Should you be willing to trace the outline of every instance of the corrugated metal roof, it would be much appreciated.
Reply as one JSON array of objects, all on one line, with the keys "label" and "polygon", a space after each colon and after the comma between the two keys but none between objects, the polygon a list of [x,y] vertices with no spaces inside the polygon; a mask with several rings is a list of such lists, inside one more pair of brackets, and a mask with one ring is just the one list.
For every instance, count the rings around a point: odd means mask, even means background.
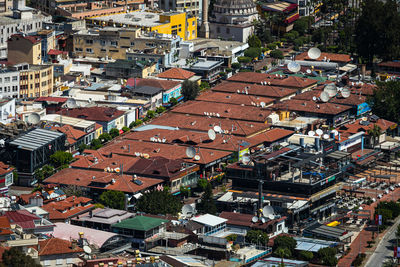
[{"label": "corrugated metal roof", "polygon": [[19,146],[20,146],[24,149],[30,150],[34,150],[39,148],[51,142],[55,139],[60,137],[64,135],[63,133],[42,129],[35,129],[31,131],[22,135],[16,139],[9,143],[12,145]]}]

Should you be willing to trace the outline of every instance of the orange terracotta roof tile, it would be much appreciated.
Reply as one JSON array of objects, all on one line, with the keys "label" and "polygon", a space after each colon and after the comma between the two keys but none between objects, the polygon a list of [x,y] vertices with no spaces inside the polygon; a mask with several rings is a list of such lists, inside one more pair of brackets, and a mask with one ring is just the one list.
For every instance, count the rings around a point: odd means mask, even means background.
[{"label": "orange terracotta roof tile", "polygon": [[[331,53],[322,52],[320,57],[312,61],[323,61],[324,58],[328,59],[332,62],[346,63],[351,62],[351,56],[347,54],[343,54]],[[304,52],[298,55],[297,55],[295,59],[298,60],[312,60],[312,59],[308,57],[308,52]]]},{"label": "orange terracotta roof tile", "polygon": [[70,241],[57,238],[49,238],[51,239],[43,240],[39,241],[39,246],[40,248],[38,253],[39,255],[40,256],[59,255],[64,254],[79,253],[83,252],[83,249],[79,247],[72,249],[72,245]]},{"label": "orange terracotta roof tile", "polygon": [[297,89],[302,89],[317,85],[317,81],[312,79],[297,77],[298,76],[274,75],[263,73],[257,73],[239,72],[228,79],[228,81],[238,82],[251,83],[260,84],[266,82],[270,86],[274,86],[290,88]]},{"label": "orange terracotta roof tile", "polygon": [[170,79],[186,80],[194,76],[196,74],[193,72],[189,71],[179,68],[172,68],[170,69],[165,71],[157,75],[157,77],[161,78]]},{"label": "orange terracotta roof tile", "polygon": [[0,161],[0,175],[4,175],[13,171],[15,169],[13,168],[9,165],[6,164]]},{"label": "orange terracotta roof tile", "polygon": [[[350,94],[349,98],[344,98],[338,95],[339,96],[332,97],[329,101],[329,103],[334,103],[339,104],[356,106],[365,102],[366,102],[366,96],[357,94]],[[319,98],[322,92],[321,90],[312,90],[297,95],[291,99],[304,100],[312,100],[314,96],[315,97]]]},{"label": "orange terracotta roof tile", "polygon": [[147,78],[149,79],[135,78],[131,78],[127,80],[127,86],[133,87],[135,86],[135,82],[136,80],[136,85],[137,87],[144,86],[148,86],[157,88],[161,88],[162,90],[166,91],[175,87],[182,83],[182,82],[169,80],[155,79]]},{"label": "orange terracotta roof tile", "polygon": [[57,112],[57,114],[68,114],[68,116],[76,118],[79,118],[87,120],[97,121],[108,122],[120,117],[121,116],[126,112],[115,109],[117,108],[103,107],[81,107],[83,108],[64,109]]},{"label": "orange terracotta roof tile", "polygon": [[236,92],[232,93],[212,91],[209,91],[202,94],[195,99],[198,101],[202,101],[220,103],[234,104],[238,105],[253,106],[259,106],[263,102],[267,106],[273,103],[276,99],[262,96],[257,96],[246,94],[240,94]]},{"label": "orange terracotta roof tile", "polygon": [[280,111],[284,110],[301,112],[305,112],[317,114],[323,114],[336,115],[351,109],[351,106],[348,106],[337,104],[326,102],[328,103],[319,103],[312,101],[293,99],[285,101],[276,104],[271,107],[272,110],[280,110]]}]

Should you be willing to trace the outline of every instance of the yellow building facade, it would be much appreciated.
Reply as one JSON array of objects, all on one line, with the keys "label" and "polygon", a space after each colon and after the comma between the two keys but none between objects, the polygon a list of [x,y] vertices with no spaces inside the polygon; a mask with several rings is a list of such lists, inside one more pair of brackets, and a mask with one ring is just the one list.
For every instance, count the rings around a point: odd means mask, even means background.
[{"label": "yellow building facade", "polygon": [[49,65],[30,65],[29,69],[25,69],[20,72],[20,98],[31,98],[36,97],[47,96],[53,93],[53,86],[54,82],[53,73],[53,66]]}]

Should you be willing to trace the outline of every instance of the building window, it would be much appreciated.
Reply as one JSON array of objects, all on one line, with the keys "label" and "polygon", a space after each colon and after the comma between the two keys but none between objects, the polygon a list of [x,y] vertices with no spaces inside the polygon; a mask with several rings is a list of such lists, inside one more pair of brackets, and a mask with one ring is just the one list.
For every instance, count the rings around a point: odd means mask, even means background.
[{"label": "building window", "polygon": [[135,45],[135,42],[131,42],[130,45],[133,46]]},{"label": "building window", "polygon": [[13,82],[18,80],[18,77],[17,76],[13,76],[12,79]]},{"label": "building window", "polygon": [[44,266],[50,266],[51,265],[51,261],[50,260],[46,260],[43,262]]},{"label": "building window", "polygon": [[116,41],[111,41],[111,45],[114,46],[118,46],[118,42]]},{"label": "building window", "polygon": [[56,259],[56,265],[62,265],[65,263],[63,261],[65,260],[62,259]]},{"label": "building window", "polygon": [[86,48],[86,52],[89,53],[93,53],[93,52],[92,48]]},{"label": "building window", "polygon": [[91,40],[85,40],[86,42],[86,44],[93,44],[93,40],[89,39]]},{"label": "building window", "polygon": [[220,27],[217,27],[217,33],[220,33]]},{"label": "building window", "polygon": [[35,75],[35,79],[39,79],[40,77],[40,73],[36,73]]},{"label": "building window", "polygon": [[230,34],[230,28],[226,28],[226,34]]},{"label": "building window", "polygon": [[4,80],[5,83],[9,83],[10,81],[10,77],[5,77]]},{"label": "building window", "polygon": [[73,264],[74,262],[75,261],[71,258],[67,258],[67,264]]},{"label": "building window", "polygon": [[75,48],[75,51],[78,52],[82,52],[84,50],[81,48]]},{"label": "building window", "polygon": [[103,46],[107,45],[106,44],[106,41],[102,40],[100,40],[100,44]]}]

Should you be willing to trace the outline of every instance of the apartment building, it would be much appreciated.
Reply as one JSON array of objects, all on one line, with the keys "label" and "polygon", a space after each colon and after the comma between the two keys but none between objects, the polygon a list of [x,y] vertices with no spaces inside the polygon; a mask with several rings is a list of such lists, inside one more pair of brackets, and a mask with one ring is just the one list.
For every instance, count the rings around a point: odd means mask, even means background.
[{"label": "apartment building", "polygon": [[48,55],[48,51],[56,49],[56,42],[55,31],[52,29],[44,29],[37,32],[35,35],[41,39],[41,53],[42,61],[47,63],[50,59]]},{"label": "apartment building", "polygon": [[18,98],[19,96],[19,91],[20,87],[19,80],[19,72],[17,71],[4,68],[0,68],[0,94],[1,98]]},{"label": "apartment building", "polygon": [[159,4],[161,9],[167,11],[174,10],[172,11],[184,12],[188,12],[195,16],[200,17],[200,14],[202,10],[202,1],[198,0],[159,0]]},{"label": "apartment building", "polygon": [[9,61],[15,64],[23,63],[36,64],[42,64],[42,47],[41,38],[34,36],[28,36],[24,34],[14,34],[9,38],[7,47],[8,51],[8,55]]},{"label": "apartment building", "polygon": [[134,11],[132,12],[115,14],[111,15],[99,16],[86,19],[87,25],[95,27],[105,27],[107,26],[121,28],[139,28],[146,32],[155,32],[163,34],[173,35],[181,37],[184,40],[191,40],[197,38],[197,21],[196,17],[186,13],[187,12],[169,12],[159,13],[144,11]]},{"label": "apartment building", "polygon": [[10,37],[16,33],[23,32],[27,34],[36,32],[42,29],[43,23],[50,23],[52,20],[51,16],[45,15],[31,8],[25,7],[24,1],[14,1],[14,9],[12,15],[4,15],[0,16],[0,59],[7,59],[7,42]]},{"label": "apartment building", "polygon": [[20,98],[32,98],[37,97],[46,96],[50,95],[53,91],[54,78],[53,77],[53,65],[38,65],[19,64],[12,68],[20,71]]},{"label": "apartment building", "polygon": [[9,12],[12,10],[13,4],[13,0],[1,0],[0,3],[0,13],[4,13]]},{"label": "apartment building", "polygon": [[[141,30],[137,28],[115,28],[108,27],[94,30],[82,30],[74,34],[73,39],[75,56],[90,57],[109,59],[127,59],[127,53],[133,53],[146,54],[151,53],[157,55],[170,55],[175,54],[179,45],[182,40],[180,37],[156,33],[155,32],[145,33],[141,34]],[[147,60],[150,58],[140,59],[143,57],[139,57],[138,60]],[[153,58],[152,62],[158,62],[158,59]],[[166,61],[170,61],[173,59],[169,59]]]}]

